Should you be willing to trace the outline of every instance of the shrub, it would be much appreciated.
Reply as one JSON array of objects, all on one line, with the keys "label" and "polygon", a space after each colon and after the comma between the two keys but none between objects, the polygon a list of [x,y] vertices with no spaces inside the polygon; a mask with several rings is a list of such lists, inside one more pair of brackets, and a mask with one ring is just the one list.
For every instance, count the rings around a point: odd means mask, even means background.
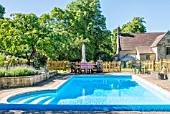
[{"label": "shrub", "polygon": [[34,68],[27,66],[19,66],[15,67],[10,67],[8,71],[4,68],[0,68],[0,77],[5,77],[3,76],[7,77],[20,76],[25,76],[32,75],[36,74],[36,70]]},{"label": "shrub", "polygon": [[0,68],[0,77],[5,76],[6,73],[6,69],[4,68]]},{"label": "shrub", "polygon": [[5,54],[1,53],[0,54],[0,66],[3,66],[5,57]]},{"label": "shrub", "polygon": [[17,65],[18,63],[18,58],[14,56],[13,55],[10,59],[10,65],[13,66]]},{"label": "shrub", "polygon": [[94,61],[100,60],[99,59],[99,58],[104,61],[112,61],[112,56],[106,52],[104,51],[99,51],[95,53],[94,57]]}]

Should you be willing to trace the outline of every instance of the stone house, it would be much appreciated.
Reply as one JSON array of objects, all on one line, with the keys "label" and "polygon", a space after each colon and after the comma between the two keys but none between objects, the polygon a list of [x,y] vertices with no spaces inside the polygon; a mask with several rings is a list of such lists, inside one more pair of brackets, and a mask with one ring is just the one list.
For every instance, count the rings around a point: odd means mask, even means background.
[{"label": "stone house", "polygon": [[115,57],[115,60],[125,61],[134,60],[155,60],[166,59],[170,58],[170,33],[169,31],[165,33],[165,32],[144,33],[138,33],[130,34],[120,33],[120,29],[118,29],[117,45],[117,49]]}]

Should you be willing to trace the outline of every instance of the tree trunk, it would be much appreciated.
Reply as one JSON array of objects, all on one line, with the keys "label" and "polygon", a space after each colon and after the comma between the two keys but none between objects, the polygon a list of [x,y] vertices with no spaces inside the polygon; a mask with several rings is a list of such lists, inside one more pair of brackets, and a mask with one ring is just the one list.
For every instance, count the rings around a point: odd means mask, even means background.
[{"label": "tree trunk", "polygon": [[30,62],[33,56],[35,55],[36,51],[34,44],[33,43],[31,48],[32,50],[30,56],[27,55],[27,54],[26,52],[27,59],[28,60],[27,65],[31,66],[30,65]]}]

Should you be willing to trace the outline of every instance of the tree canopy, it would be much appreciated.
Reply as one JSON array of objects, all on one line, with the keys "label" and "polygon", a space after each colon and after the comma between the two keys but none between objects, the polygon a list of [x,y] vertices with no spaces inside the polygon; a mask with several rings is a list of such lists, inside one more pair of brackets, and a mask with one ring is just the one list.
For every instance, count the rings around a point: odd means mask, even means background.
[{"label": "tree canopy", "polygon": [[0,3],[0,18],[3,18],[3,16],[5,13],[5,7],[3,7]]},{"label": "tree canopy", "polygon": [[[28,61],[35,60],[39,60],[36,58],[42,59],[42,61],[47,58],[51,60],[67,60],[71,61],[76,60],[81,60],[81,50],[83,42],[86,46],[86,57],[87,61],[92,60],[96,60],[100,57],[102,57],[106,60],[111,60],[111,55],[115,54],[116,48],[117,29],[114,29],[113,34],[106,28],[106,18],[102,14],[99,0],[77,0],[72,2],[64,9],[56,7],[48,14],[44,14],[38,18],[35,14],[22,14],[20,13],[12,14],[10,18],[2,18],[5,12],[5,8],[1,5],[0,6],[0,51],[4,53],[16,56],[20,56],[27,59]],[[131,22],[129,22],[121,27],[121,32],[126,33],[139,33],[146,32],[145,22],[143,17],[134,17]]]},{"label": "tree canopy", "polygon": [[21,56],[27,58],[27,59],[29,63],[31,59],[32,61],[37,53],[45,55],[48,57],[52,57],[54,53],[56,55],[58,51],[56,51],[57,47],[61,46],[60,45],[60,41],[59,38],[61,38],[57,36],[57,33],[54,33],[53,30],[48,27],[46,23],[46,16],[44,15],[39,18],[34,14],[13,14],[12,16],[11,14],[11,19],[1,19],[0,24],[1,22],[0,30],[1,28],[0,35],[0,42],[2,45],[0,46],[1,50],[2,51],[9,54],[17,56]]},{"label": "tree canopy", "polygon": [[[77,0],[69,4],[65,10],[63,10],[59,8],[54,8],[51,12],[50,16],[55,20],[56,20],[58,25],[56,26],[60,25],[60,26],[66,35],[67,37],[67,41],[69,41],[65,46],[63,53],[62,52],[60,57],[59,55],[59,59],[63,59],[72,60],[76,59],[81,58],[81,49],[82,43],[85,43],[86,47],[86,55],[88,60],[93,60],[94,58],[94,54],[98,51],[100,50],[105,51],[105,50],[110,54],[112,51],[112,47],[110,44],[110,37],[111,33],[110,31],[106,29],[106,22],[105,24],[106,19],[101,13],[99,0]],[[108,47],[110,48],[105,48]]]},{"label": "tree canopy", "polygon": [[28,59],[28,61],[33,60],[39,56],[45,56],[52,60],[68,60],[72,61],[77,59],[81,59],[81,53],[82,43],[86,44],[86,56],[87,60],[94,60],[96,53],[99,57],[98,53],[102,51],[106,52],[107,56],[113,54],[112,43],[112,36],[110,31],[106,27],[106,19],[101,13],[99,0],[77,0],[68,4],[67,9],[63,9],[56,7],[48,14],[44,14],[38,18],[35,14],[22,14],[20,13],[12,14],[10,18],[6,18],[0,19],[0,50],[5,53],[16,56],[21,56]]},{"label": "tree canopy", "polygon": [[146,28],[144,24],[147,22],[144,21],[144,17],[134,17],[131,22],[127,22],[129,23],[123,25],[121,29],[121,32],[124,33],[145,33],[146,32]]},{"label": "tree canopy", "polygon": [[[121,34],[122,33],[145,33],[146,32],[146,28],[144,24],[147,22],[144,21],[144,17],[135,17],[132,19],[133,20],[127,23],[122,25],[122,27],[120,27]],[[117,33],[117,29],[119,28],[115,28],[113,31],[113,38],[112,36],[113,43],[113,47],[115,53],[116,51],[116,45]]]}]

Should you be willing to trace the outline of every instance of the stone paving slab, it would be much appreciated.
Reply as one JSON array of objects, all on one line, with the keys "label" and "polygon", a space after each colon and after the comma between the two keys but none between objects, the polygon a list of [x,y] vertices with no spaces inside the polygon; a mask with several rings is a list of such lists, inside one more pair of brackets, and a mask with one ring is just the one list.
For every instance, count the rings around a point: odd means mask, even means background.
[{"label": "stone paving slab", "polygon": [[168,80],[161,80],[159,79],[155,76],[153,76],[149,74],[144,74],[146,75],[141,74],[137,74],[137,76],[138,76],[156,85],[170,92],[170,81]]},{"label": "stone paving slab", "polygon": [[[4,89],[0,90],[0,100],[4,99],[3,98],[13,94],[25,92],[30,91],[40,90],[47,89],[57,88],[58,87],[66,81],[71,75],[69,74],[66,74],[62,75],[58,75],[54,77],[53,77],[46,81],[38,84],[33,87],[16,88],[10,89]],[[170,112],[148,112],[130,111],[116,111],[106,112],[98,111],[100,112],[92,111],[30,111],[14,110],[11,110],[7,111],[0,111],[0,114],[170,114]],[[149,74],[134,74],[158,86],[170,92],[170,81],[166,80],[161,80],[156,77]],[[126,74],[130,74],[128,73],[123,73]]]}]

